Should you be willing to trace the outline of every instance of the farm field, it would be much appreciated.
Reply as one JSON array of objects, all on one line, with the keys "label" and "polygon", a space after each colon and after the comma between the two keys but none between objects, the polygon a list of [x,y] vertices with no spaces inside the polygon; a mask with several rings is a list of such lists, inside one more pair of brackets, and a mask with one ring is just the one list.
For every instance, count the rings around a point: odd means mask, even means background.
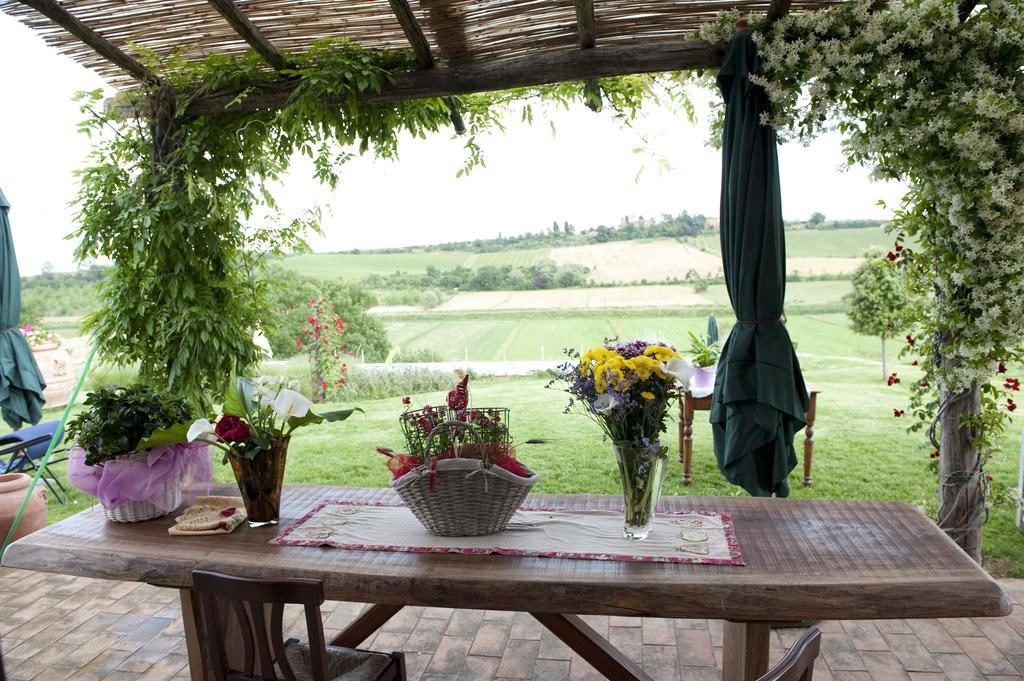
[{"label": "farm field", "polygon": [[[358,281],[372,274],[386,275],[398,271],[423,274],[430,265],[444,270],[462,266],[476,269],[485,266],[530,266],[547,257],[562,265],[575,264],[590,268],[592,280],[601,284],[646,280],[652,283],[682,277],[692,270],[702,277],[721,276],[720,248],[717,234],[711,232],[680,241],[675,239],[649,239],[557,248],[513,249],[484,253],[464,251],[417,251],[394,253],[323,253],[294,256],[282,260],[283,266],[310,276]],[[805,275],[848,273],[856,267],[864,250],[871,246],[887,246],[890,240],[879,228],[819,231],[797,230],[787,232],[787,270]]]},{"label": "farm field", "polygon": [[466,251],[415,251],[398,253],[323,253],[307,254],[289,257],[281,261],[283,266],[309,276],[327,279],[342,279],[348,281],[359,281],[372,274],[386,275],[398,271],[413,273],[425,273],[428,266],[432,265],[441,269],[448,269],[465,264],[470,257],[477,255]]},{"label": "farm field", "polygon": [[[870,228],[827,230],[790,230],[786,231],[786,248],[788,258],[801,257],[859,257],[868,247],[875,246],[888,248],[893,239],[879,228]],[[708,253],[720,254],[720,241],[717,233],[708,232],[697,236],[684,238],[684,243]]]},{"label": "farm field", "polygon": [[613,308],[647,308],[701,306],[711,305],[711,301],[688,286],[678,285],[657,285],[653,286],[637,286],[519,291],[488,291],[460,293],[434,309],[440,312],[471,312],[497,310],[541,310]]},{"label": "farm field", "polygon": [[528,267],[536,264],[543,259],[550,257],[550,249],[510,249],[502,251],[472,254],[462,265],[474,269],[486,266],[493,266],[502,267],[506,266],[517,267]]}]

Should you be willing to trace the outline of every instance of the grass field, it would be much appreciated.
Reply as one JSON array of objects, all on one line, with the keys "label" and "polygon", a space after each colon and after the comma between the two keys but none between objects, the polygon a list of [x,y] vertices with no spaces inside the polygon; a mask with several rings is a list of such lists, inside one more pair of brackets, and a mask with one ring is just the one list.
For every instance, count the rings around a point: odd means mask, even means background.
[{"label": "grass field", "polygon": [[[791,230],[786,232],[786,241],[787,257],[859,257],[868,247],[875,246],[888,248],[893,240],[879,228],[869,228],[829,230]],[[718,233],[707,233],[684,239],[685,243],[708,253],[719,254],[721,250]]]},{"label": "grass field", "polygon": [[[928,449],[920,436],[906,433],[906,420],[892,418],[892,408],[903,406],[907,394],[898,387],[886,388],[881,380],[876,339],[853,335],[843,315],[828,314],[791,317],[789,325],[807,380],[823,391],[818,402],[813,488],[802,487],[796,470],[791,480],[793,498],[890,499],[932,508],[937,480],[927,469]],[[512,428],[516,439],[545,438],[546,444],[520,447],[519,454],[540,474],[539,493],[618,493],[618,481],[613,457],[595,425],[581,417],[562,414],[564,394],[545,388],[546,378],[482,380],[472,386],[475,405],[504,405],[512,408]],[[389,480],[381,457],[373,451],[376,446],[402,447],[397,415],[403,410],[399,397],[360,403],[365,412],[344,423],[304,429],[297,433],[290,449],[286,482],[332,485],[384,486]],[[511,354],[525,354],[538,343],[552,343],[552,348],[571,343],[590,344],[611,333],[636,334],[659,332],[678,342],[686,330],[703,328],[704,318],[655,317],[614,319],[500,320],[478,324],[422,326],[418,323],[392,326],[396,335],[444,338],[464,338],[483,354],[494,357],[505,343]],[[742,492],[725,481],[717,469],[710,443],[710,429],[702,413],[694,431],[694,485],[682,486],[673,426],[664,440],[671,447],[672,465],[664,493],[677,495],[733,495]],[[1011,509],[995,506],[985,530],[985,552],[991,569],[999,574],[1024,578],[1024,534],[1014,528]],[[998,484],[1016,481],[1020,424],[1013,424],[1003,449],[995,454],[987,468]],[[91,502],[77,493],[76,504],[50,506],[50,521],[63,518]],[[439,403],[442,393],[413,395],[413,404]],[[217,467],[218,480],[230,481],[229,469]],[[895,366],[907,380],[914,370],[907,366]]]},{"label": "grass field", "polygon": [[441,269],[448,269],[465,264],[470,257],[476,255],[465,251],[417,251],[402,253],[323,253],[294,256],[284,259],[281,263],[286,267],[312,277],[328,279],[343,279],[349,281],[361,280],[372,274],[386,275],[398,271],[413,273],[424,273],[429,265],[433,265]]},{"label": "grass field", "polygon": [[527,267],[537,264],[540,260],[550,257],[551,249],[511,249],[503,251],[473,254],[463,263],[464,267],[477,268],[488,266],[502,267],[506,266],[517,267]]},{"label": "grass field", "polygon": [[[549,249],[512,249],[488,253],[474,253],[467,251],[416,251],[396,253],[326,253],[295,256],[283,260],[284,266],[310,276],[358,281],[372,274],[386,275],[398,271],[422,274],[430,264],[443,270],[461,266],[477,268],[489,265],[518,267],[536,264],[540,259],[550,257],[560,264],[578,264],[592,269],[592,279],[599,283],[638,281],[645,278],[652,283],[685,276],[691,268],[702,276],[717,276],[721,269],[718,234],[710,232],[680,241],[673,239],[649,239]],[[806,274],[849,272],[865,249],[872,245],[887,246],[891,239],[876,228],[818,231],[797,230],[787,232],[788,269]]]}]

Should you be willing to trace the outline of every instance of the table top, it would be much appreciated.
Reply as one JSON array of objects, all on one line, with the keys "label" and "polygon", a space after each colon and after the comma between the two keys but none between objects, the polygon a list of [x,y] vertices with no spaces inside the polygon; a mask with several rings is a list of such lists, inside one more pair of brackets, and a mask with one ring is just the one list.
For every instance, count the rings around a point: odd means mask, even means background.
[{"label": "table top", "polygon": [[[200,569],[253,577],[305,577],[323,580],[328,599],[378,603],[561,613],[721,618],[739,621],[1003,616],[1011,612],[1010,600],[1000,586],[915,507],[900,503],[729,497],[665,497],[661,506],[668,510],[716,511],[731,514],[747,567],[600,561],[523,557],[375,552],[272,545],[268,540],[324,500],[398,502],[390,489],[285,486],[280,526],[240,528],[230,535],[173,538],[166,533],[173,516],[136,524],[109,523],[96,506],[14,542],[3,557],[3,566],[182,588],[191,586],[191,570]],[[617,508],[620,497],[589,495],[530,495],[527,505],[568,508]],[[233,488],[223,485],[217,492],[230,494]]]}]

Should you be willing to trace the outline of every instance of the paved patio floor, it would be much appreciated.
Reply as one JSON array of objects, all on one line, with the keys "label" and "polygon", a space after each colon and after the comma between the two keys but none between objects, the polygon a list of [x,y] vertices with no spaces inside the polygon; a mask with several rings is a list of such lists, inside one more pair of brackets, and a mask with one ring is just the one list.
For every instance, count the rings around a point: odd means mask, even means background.
[{"label": "paved patio floor", "polygon": [[[114,582],[0,569],[0,638],[7,674],[12,681],[168,680],[189,678],[177,592],[135,583]],[[911,620],[822,622],[823,651],[815,672],[815,681],[1022,681],[1024,677],[1024,580],[1002,581],[1019,608],[1006,619]],[[549,681],[602,678],[526,614],[408,607],[363,646],[380,650],[406,650],[411,679],[420,681],[510,679]],[[591,617],[587,621],[659,681],[714,681],[721,661],[721,625],[716,621]],[[322,611],[328,636],[333,636],[359,612],[361,604],[328,602]],[[772,632],[772,657],[776,660],[800,632],[786,628]]]}]

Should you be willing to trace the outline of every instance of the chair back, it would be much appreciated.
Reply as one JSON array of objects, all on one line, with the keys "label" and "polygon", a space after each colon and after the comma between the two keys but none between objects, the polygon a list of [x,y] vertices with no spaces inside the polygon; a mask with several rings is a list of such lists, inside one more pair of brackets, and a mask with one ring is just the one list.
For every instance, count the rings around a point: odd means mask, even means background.
[{"label": "chair back", "polygon": [[63,431],[60,427],[60,420],[51,420],[31,426],[0,436],[0,446],[15,444],[22,444],[28,457],[36,460],[41,459],[45,454],[52,438],[56,438],[58,445],[63,437]]},{"label": "chair back", "polygon": [[[325,599],[322,582],[307,579],[273,580],[250,579],[203,571],[193,571],[193,590],[198,594],[203,633],[216,681],[278,681],[274,661],[287,681],[296,681],[296,676],[286,657],[283,633],[283,613],[285,604],[299,604],[304,606],[310,653],[312,681],[327,681],[326,647],[319,607]],[[244,660],[240,669],[232,668],[225,651],[225,634],[218,601],[230,608],[239,625]],[[259,663],[259,673],[255,672],[257,659]]]},{"label": "chair back", "polygon": [[784,658],[757,681],[812,681],[814,663],[819,654],[821,634],[817,628],[811,626],[800,636]]}]

